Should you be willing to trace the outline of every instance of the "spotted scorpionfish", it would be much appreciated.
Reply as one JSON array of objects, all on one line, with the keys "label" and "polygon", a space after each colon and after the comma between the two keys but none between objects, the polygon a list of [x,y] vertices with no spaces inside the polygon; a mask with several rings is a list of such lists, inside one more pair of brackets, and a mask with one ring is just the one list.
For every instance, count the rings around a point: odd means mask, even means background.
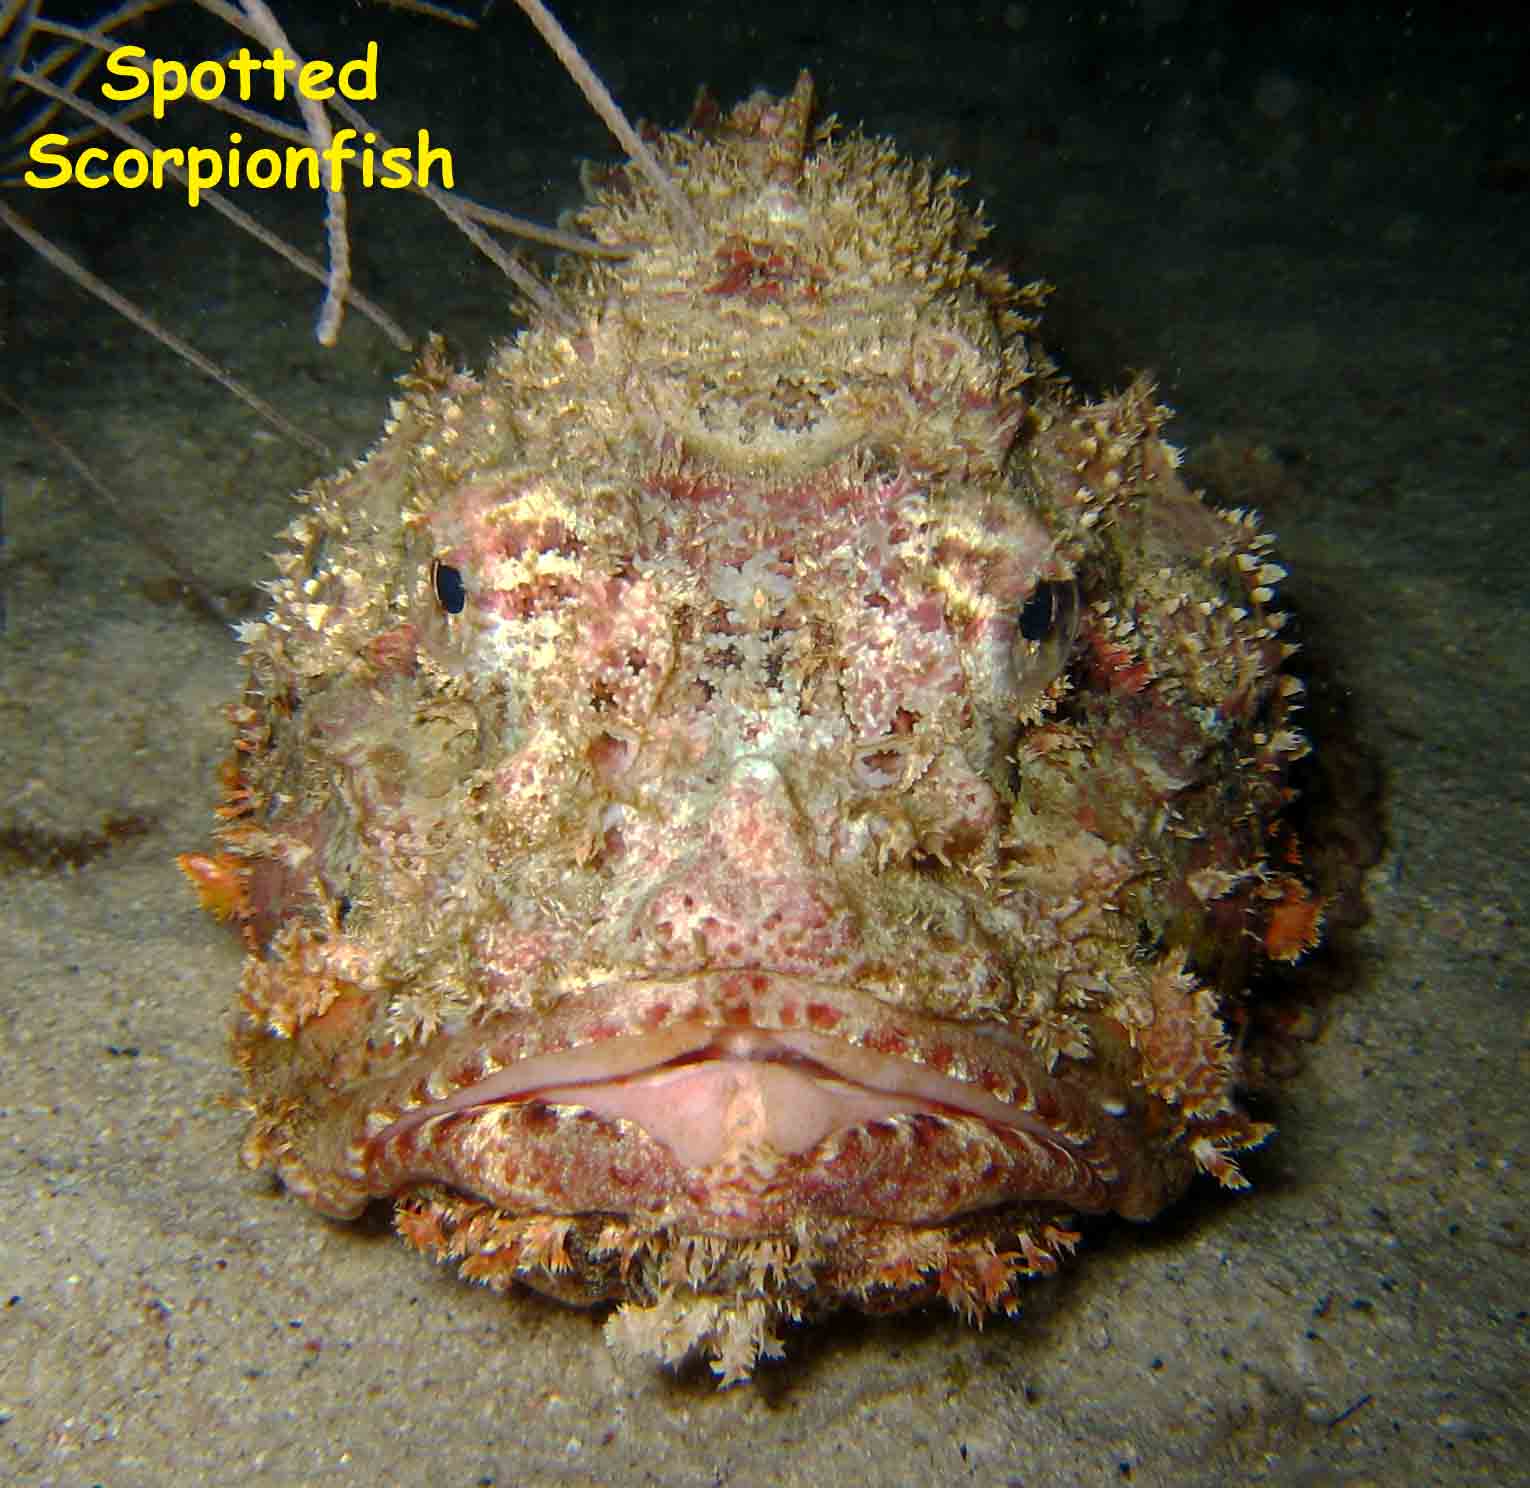
[{"label": "spotted scorpionfish", "polygon": [[790,95],[702,113],[654,149],[695,219],[684,233],[648,178],[624,166],[595,189],[581,226],[629,256],[565,263],[554,282],[561,314],[537,314],[480,375],[455,370],[435,343],[402,386],[382,440],[365,460],[304,494],[263,621],[243,626],[248,666],[214,853],[182,859],[209,907],[234,919],[247,947],[232,1045],[251,1115],[243,1156],[323,1214],[345,1219],[388,1200],[402,1239],[498,1289],[523,1284],[577,1305],[613,1304],[606,1335],[623,1353],[673,1362],[698,1353],[728,1382],[780,1351],[785,1324],[846,1306],[881,1312],[940,1299],[972,1319],[1017,1309],[1025,1278],[1053,1271],[1088,1213],[1151,1218],[1203,1172],[1242,1187],[1233,1154],[1267,1135],[1238,1104],[1239,1043],[1259,962],[1301,954],[1321,919],[1281,820],[1300,737],[1269,540],[1247,512],[1215,510],[1185,486],[1148,382],[1095,402],[1078,396],[1033,339],[1045,285],[1019,285],[975,253],[985,228],[946,176],[867,136],[815,127],[807,75]]}]

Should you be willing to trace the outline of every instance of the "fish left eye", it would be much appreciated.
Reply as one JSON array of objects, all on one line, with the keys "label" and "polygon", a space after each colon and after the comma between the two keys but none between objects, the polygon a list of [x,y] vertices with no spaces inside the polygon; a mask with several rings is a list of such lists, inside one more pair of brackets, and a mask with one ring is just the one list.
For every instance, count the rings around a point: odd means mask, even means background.
[{"label": "fish left eye", "polygon": [[1039,643],[1052,637],[1062,629],[1071,632],[1076,618],[1077,599],[1075,586],[1070,582],[1042,581],[1022,606],[1018,622],[1019,633],[1024,642]]},{"label": "fish left eye", "polygon": [[431,562],[431,585],[437,601],[442,610],[449,614],[461,614],[466,602],[466,590],[461,571],[455,567],[436,559]]},{"label": "fish left eye", "polygon": [[1019,611],[1011,654],[1013,686],[1020,703],[1026,703],[1038,696],[1066,669],[1078,628],[1079,606],[1077,585],[1071,580],[1056,581],[1046,580],[1038,583]]},{"label": "fish left eye", "polygon": [[1027,641],[1045,641],[1073,605],[1073,584],[1059,584],[1042,581],[1021,608],[1021,638]]}]

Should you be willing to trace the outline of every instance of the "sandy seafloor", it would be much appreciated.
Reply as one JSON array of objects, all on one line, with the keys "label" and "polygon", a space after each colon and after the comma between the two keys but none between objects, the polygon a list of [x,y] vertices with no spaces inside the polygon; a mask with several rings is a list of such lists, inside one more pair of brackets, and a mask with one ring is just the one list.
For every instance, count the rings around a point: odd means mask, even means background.
[{"label": "sandy seafloor", "polygon": [[[1077,1265],[1029,1290],[1024,1316],[975,1332],[939,1310],[891,1320],[846,1319],[794,1335],[789,1358],[742,1389],[617,1366],[592,1316],[466,1286],[371,1227],[332,1226],[242,1169],[223,1040],[239,958],[231,936],[196,911],[170,857],[202,843],[239,662],[231,638],[156,596],[165,571],[14,416],[0,411],[8,629],[0,643],[0,830],[76,834],[128,813],[149,829],[74,872],[8,868],[0,887],[0,1480],[41,1485],[200,1482],[480,1485],[563,1483],[1398,1484],[1530,1482],[1526,905],[1530,403],[1530,145],[1524,29],[1470,8],[1144,5],[782,5],[744,19],[703,0],[613,17],[571,6],[565,17],[633,112],[678,121],[702,78],[728,98],[812,67],[837,112],[968,172],[998,227],[994,251],[1057,284],[1052,343],[1086,388],[1155,368],[1192,449],[1221,434],[1224,470],[1241,460],[1274,531],[1313,663],[1349,698],[1352,744],[1383,771],[1386,851],[1365,881],[1371,920],[1314,965],[1326,1021],[1294,1076],[1263,1106],[1280,1124],[1241,1198],[1202,1189],[1154,1226],[1096,1225]],[[290,491],[373,438],[401,358],[360,321],[326,354],[308,337],[317,292],[208,215],[166,198],[106,193],[20,202],[115,283],[223,358],[334,450],[323,462],[272,439],[237,405],[6,243],[3,375],[213,587],[234,590],[260,579]],[[286,5],[299,45],[334,58],[383,38],[381,117],[447,138],[467,190],[544,217],[575,199],[577,158],[608,147],[508,4],[478,39],[348,6],[318,34]],[[503,283],[422,212],[392,197],[356,205],[358,276],[414,330],[443,329],[469,361],[511,326]],[[315,204],[265,200],[287,231],[319,249]]]}]

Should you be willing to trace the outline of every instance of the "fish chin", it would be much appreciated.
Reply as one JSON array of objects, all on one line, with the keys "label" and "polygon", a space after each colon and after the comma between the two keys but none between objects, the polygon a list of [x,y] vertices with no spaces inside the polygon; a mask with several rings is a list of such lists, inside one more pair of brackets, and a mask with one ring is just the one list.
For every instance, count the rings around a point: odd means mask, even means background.
[{"label": "fish chin", "polygon": [[[1077,1102],[1065,1113],[1042,1073],[1010,1086],[1011,1100],[908,1057],[806,1030],[706,1024],[689,1019],[655,1033],[613,1038],[526,1057],[394,1119],[363,1144],[354,1177],[397,1201],[397,1227],[406,1241],[496,1288],[525,1285],[572,1304],[619,1303],[605,1330],[618,1352],[676,1362],[699,1346],[725,1379],[744,1378],[760,1358],[778,1354],[780,1326],[818,1313],[828,1297],[876,1312],[939,1296],[970,1315],[1014,1308],[1021,1279],[1053,1270],[1078,1237],[1067,1225],[1074,1212],[1106,1209],[1121,1198],[1107,1142],[1083,1127]],[[929,1053],[911,1019],[872,1027],[869,1035]],[[463,1051],[448,1042],[445,1058],[460,1063]]]}]

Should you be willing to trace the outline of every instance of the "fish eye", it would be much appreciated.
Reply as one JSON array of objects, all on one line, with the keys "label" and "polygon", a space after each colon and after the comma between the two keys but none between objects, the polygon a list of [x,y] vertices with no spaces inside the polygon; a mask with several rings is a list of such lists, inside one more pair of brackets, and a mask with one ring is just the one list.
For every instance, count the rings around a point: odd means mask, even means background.
[{"label": "fish eye", "polygon": [[1076,592],[1073,584],[1050,581],[1042,581],[1023,605],[1018,622],[1019,634],[1024,641],[1038,643],[1048,639],[1058,629],[1071,622],[1076,608]]},{"label": "fish eye", "polygon": [[446,614],[460,614],[464,608],[466,601],[466,590],[460,569],[435,558],[431,566],[431,584],[437,603]]},{"label": "fish eye", "polygon": [[1021,701],[1027,701],[1039,695],[1065,670],[1077,632],[1079,606],[1077,586],[1072,580],[1055,581],[1040,581],[1020,608],[1011,655],[1014,679]]}]

